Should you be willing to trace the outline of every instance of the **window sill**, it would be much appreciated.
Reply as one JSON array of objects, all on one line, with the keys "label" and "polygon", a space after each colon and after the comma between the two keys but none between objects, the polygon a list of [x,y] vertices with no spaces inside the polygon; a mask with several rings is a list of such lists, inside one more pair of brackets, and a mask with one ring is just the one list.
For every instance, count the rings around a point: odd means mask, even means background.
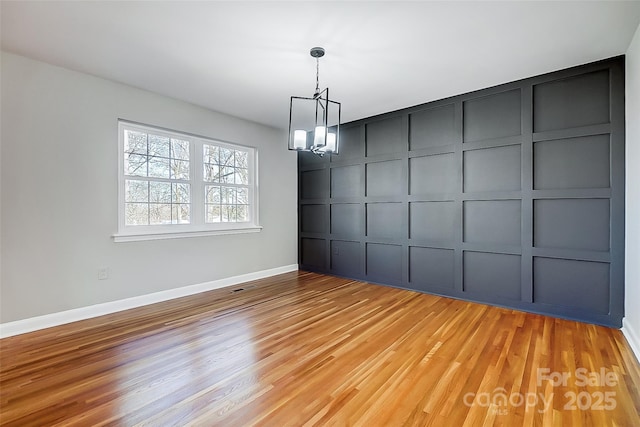
[{"label": "window sill", "polygon": [[248,226],[240,228],[218,229],[213,230],[209,229],[171,232],[164,231],[160,232],[141,232],[119,233],[113,235],[112,237],[115,243],[152,240],[157,240],[181,238],[202,237],[220,235],[241,234],[261,232],[262,228],[261,226]]}]

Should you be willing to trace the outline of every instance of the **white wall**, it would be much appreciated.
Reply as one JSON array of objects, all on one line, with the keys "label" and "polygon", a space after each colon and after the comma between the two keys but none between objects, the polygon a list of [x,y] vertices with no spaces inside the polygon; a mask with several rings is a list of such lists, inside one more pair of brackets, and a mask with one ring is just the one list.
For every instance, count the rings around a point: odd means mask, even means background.
[{"label": "white wall", "polygon": [[[0,290],[1,304],[0,323],[8,322],[293,264],[297,264],[296,154],[286,150],[286,132],[208,110],[180,101],[106,80],[3,52],[1,60],[1,207],[2,265]],[[114,243],[111,237],[117,230],[117,118],[130,120],[258,147],[259,153],[260,221],[264,229],[259,233],[124,243]],[[96,280],[99,267],[109,267],[109,280]]]},{"label": "white wall", "polygon": [[626,209],[625,214],[626,222],[625,271],[625,313],[624,326],[625,334],[634,348],[636,355],[640,360],[640,25],[626,53],[626,197]]}]

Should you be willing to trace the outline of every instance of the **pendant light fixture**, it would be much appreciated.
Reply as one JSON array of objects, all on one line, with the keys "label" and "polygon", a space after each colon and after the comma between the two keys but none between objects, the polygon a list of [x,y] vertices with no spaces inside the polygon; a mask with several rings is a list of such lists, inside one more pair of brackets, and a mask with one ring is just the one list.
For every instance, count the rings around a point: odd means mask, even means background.
[{"label": "pendant light fixture", "polygon": [[291,96],[288,147],[291,150],[312,152],[320,156],[327,154],[338,154],[339,144],[339,132],[341,109],[341,103],[329,99],[329,89],[320,90],[319,83],[319,59],[325,55],[325,50],[321,47],[315,47],[310,50],[310,56],[316,59],[316,88],[312,97],[303,97]]}]

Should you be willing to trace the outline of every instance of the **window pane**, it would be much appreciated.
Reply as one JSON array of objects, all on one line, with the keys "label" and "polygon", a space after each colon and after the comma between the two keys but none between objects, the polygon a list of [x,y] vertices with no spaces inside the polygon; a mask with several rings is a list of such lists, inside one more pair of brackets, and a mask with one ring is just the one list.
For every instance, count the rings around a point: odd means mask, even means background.
[{"label": "window pane", "polygon": [[124,153],[134,153],[146,155],[147,153],[147,135],[144,133],[132,131],[125,131],[124,146]]},{"label": "window pane", "polygon": [[245,222],[249,220],[248,215],[248,206],[240,205],[236,206],[237,221],[240,222]]},{"label": "window pane", "polygon": [[148,134],[148,142],[149,156],[155,156],[169,158],[170,156],[170,139],[167,137],[157,136],[159,135]]},{"label": "window pane", "polygon": [[235,177],[234,182],[237,184],[244,184],[244,185],[248,184],[248,170],[246,169],[235,169]]},{"label": "window pane", "polygon": [[133,154],[125,153],[124,164],[124,174],[132,176],[147,176],[147,158],[145,155]]},{"label": "window pane", "polygon": [[237,198],[236,203],[239,204],[249,204],[248,192],[248,188],[237,188],[236,197]]},{"label": "window pane", "polygon": [[221,203],[223,204],[227,204],[231,205],[236,203],[235,190],[235,188],[231,187],[222,187],[221,196]]},{"label": "window pane", "polygon": [[167,182],[161,182],[151,181],[149,191],[149,201],[152,203],[171,203],[172,199],[171,188],[171,183]]},{"label": "window pane", "polygon": [[189,161],[177,160],[171,160],[171,178],[176,179],[189,180]]},{"label": "window pane", "polygon": [[221,220],[221,209],[219,205],[206,205],[206,222],[210,223],[213,222],[220,222]]},{"label": "window pane", "polygon": [[169,159],[162,158],[156,157],[149,157],[149,177],[170,178],[170,168]]},{"label": "window pane", "polygon": [[172,203],[186,204],[190,203],[190,185],[181,183],[173,183],[172,186]]},{"label": "window pane", "polygon": [[172,223],[177,224],[186,224],[190,223],[190,204],[175,204],[171,206],[173,210],[172,213]]},{"label": "window pane", "polygon": [[171,157],[177,159],[186,160],[190,160],[189,149],[189,141],[187,141],[176,139],[171,139]]},{"label": "window pane", "polygon": [[235,167],[242,168],[248,168],[248,153],[240,151],[236,151],[235,154]]},{"label": "window pane", "polygon": [[125,180],[125,202],[148,202],[148,189],[149,181]]},{"label": "window pane", "polygon": [[226,183],[233,183],[234,181],[234,168],[232,167],[221,167],[220,170],[220,175],[219,182]]},{"label": "window pane", "polygon": [[125,203],[125,225],[148,225],[148,216],[149,212],[148,208],[148,204],[144,203]]},{"label": "window pane", "polygon": [[171,224],[171,204],[149,204],[149,221],[151,225],[167,224]]},{"label": "window pane", "polygon": [[204,167],[204,181],[213,182],[219,182],[219,168],[217,165],[205,164]]},{"label": "window pane", "polygon": [[218,154],[219,152],[218,147],[206,144],[204,144],[203,147],[203,162],[206,163],[216,164],[219,163],[219,159]]},{"label": "window pane", "polygon": [[234,164],[234,150],[221,147],[219,147],[219,164],[222,166],[231,166],[231,168]]},{"label": "window pane", "polygon": [[205,186],[205,199],[206,203],[211,203],[220,204],[221,201],[220,188],[219,186]]},{"label": "window pane", "polygon": [[220,208],[222,209],[221,214],[222,223],[223,222],[235,222],[236,218],[236,210],[235,206],[228,206],[224,205]]}]

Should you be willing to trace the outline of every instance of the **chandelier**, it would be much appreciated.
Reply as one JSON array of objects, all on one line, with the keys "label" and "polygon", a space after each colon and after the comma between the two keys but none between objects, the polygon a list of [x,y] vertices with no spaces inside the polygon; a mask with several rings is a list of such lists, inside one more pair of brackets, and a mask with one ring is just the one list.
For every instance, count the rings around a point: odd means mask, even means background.
[{"label": "chandelier", "polygon": [[310,51],[310,55],[316,59],[316,88],[312,97],[305,97],[291,96],[288,144],[289,150],[312,152],[320,156],[327,154],[338,154],[339,142],[339,132],[341,109],[341,103],[329,99],[329,89],[320,90],[319,83],[319,59],[325,55],[325,50],[321,47],[313,47]]}]

